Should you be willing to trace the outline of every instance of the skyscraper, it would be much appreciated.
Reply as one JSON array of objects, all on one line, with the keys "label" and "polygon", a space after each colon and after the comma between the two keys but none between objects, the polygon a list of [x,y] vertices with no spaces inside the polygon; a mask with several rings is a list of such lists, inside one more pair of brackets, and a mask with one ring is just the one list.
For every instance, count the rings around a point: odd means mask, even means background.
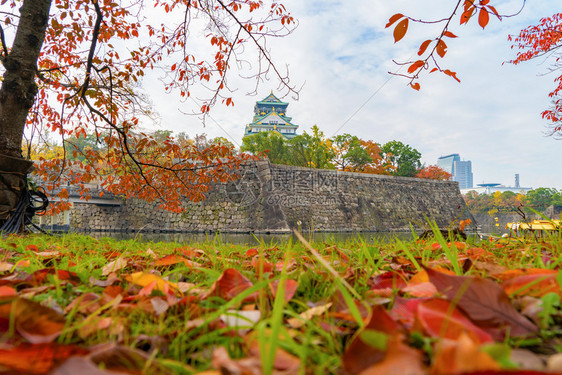
[{"label": "skyscraper", "polygon": [[437,165],[444,170],[452,174],[453,180],[459,182],[459,189],[473,188],[473,174],[471,168],[471,161],[461,161],[460,154],[451,154],[438,158]]}]

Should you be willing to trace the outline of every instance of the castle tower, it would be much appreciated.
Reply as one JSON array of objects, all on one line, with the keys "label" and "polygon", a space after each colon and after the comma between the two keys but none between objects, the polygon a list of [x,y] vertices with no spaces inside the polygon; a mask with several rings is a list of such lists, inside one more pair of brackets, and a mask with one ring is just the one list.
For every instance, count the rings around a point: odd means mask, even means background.
[{"label": "castle tower", "polygon": [[271,94],[262,100],[256,102],[254,109],[254,116],[252,122],[246,126],[244,136],[247,136],[266,131],[276,131],[288,139],[290,139],[296,136],[297,125],[291,123],[292,118],[287,116],[286,115],[286,110],[289,103],[280,101],[272,92]]}]

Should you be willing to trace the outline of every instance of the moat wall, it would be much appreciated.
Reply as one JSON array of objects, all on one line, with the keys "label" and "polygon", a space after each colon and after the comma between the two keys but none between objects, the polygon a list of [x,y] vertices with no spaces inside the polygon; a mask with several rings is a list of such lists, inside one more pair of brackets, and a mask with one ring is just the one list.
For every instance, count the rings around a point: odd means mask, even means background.
[{"label": "moat wall", "polygon": [[173,213],[158,209],[158,204],[133,199],[122,201],[121,205],[105,206],[100,204],[74,203],[70,216],[70,229],[78,231],[106,231],[204,232],[209,231],[234,232],[287,232],[294,228],[319,231],[410,231],[410,222],[417,229],[426,228],[427,219],[435,220],[440,227],[446,227],[456,220],[471,217],[465,205],[456,182],[430,180],[313,169],[270,164],[267,160],[248,164],[236,172],[239,177],[236,181],[215,185],[204,202],[185,202],[183,213]]}]

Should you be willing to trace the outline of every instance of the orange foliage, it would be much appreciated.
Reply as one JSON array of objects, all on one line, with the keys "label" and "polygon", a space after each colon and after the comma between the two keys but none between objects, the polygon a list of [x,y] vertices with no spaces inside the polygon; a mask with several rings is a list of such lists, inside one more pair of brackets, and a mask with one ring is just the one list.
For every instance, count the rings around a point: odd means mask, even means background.
[{"label": "orange foliage", "polygon": [[[518,52],[516,59],[510,62],[517,64],[537,57],[541,57],[560,47],[562,40],[562,13],[557,13],[550,17],[546,17],[541,19],[538,25],[534,26],[530,26],[522,30],[518,36],[514,38],[511,36],[508,38],[514,42],[512,48],[516,47],[523,52]],[[561,114],[562,112],[562,99],[560,99],[560,95],[562,88],[562,75],[558,75],[554,80],[556,86],[553,91],[549,93],[549,97],[553,98],[553,106],[542,113],[542,117],[553,123],[551,135],[562,136]],[[555,56],[553,71],[556,69],[559,62],[559,56]]]},{"label": "orange foliage", "polygon": [[451,180],[452,176],[453,175],[439,167],[435,165],[431,165],[422,169],[417,173],[415,177],[420,178],[438,180],[447,180],[445,181]]},{"label": "orange foliage", "polygon": [[[501,16],[493,6],[489,4],[490,0],[473,1],[475,0],[460,0],[451,3],[451,9],[450,16],[443,19],[444,26],[438,36],[432,39],[425,40],[421,43],[417,54],[422,58],[409,61],[399,64],[408,66],[406,75],[400,73],[399,75],[407,77],[410,81],[410,85],[414,90],[419,90],[421,86],[417,81],[420,77],[421,72],[428,71],[431,73],[438,71],[460,82],[455,72],[441,67],[441,62],[436,57],[444,58],[447,52],[446,38],[456,38],[457,36],[449,30],[452,26],[452,22],[455,17],[459,17],[459,22],[461,25],[469,22],[474,16],[478,14],[478,23],[483,29],[488,25],[491,14],[501,20]],[[435,23],[414,18],[399,13],[390,17],[388,22],[385,27],[389,28],[399,21],[394,28],[393,34],[395,43],[404,38],[408,30],[409,21],[421,23]]]},{"label": "orange foliage", "polygon": [[361,145],[365,148],[372,160],[372,162],[364,166],[363,170],[360,172],[366,173],[377,174],[390,175],[395,168],[388,160],[388,156],[383,159],[381,155],[381,150],[379,144],[375,142],[370,140],[366,141],[361,140]]},{"label": "orange foliage", "polygon": [[[296,22],[282,3],[275,2],[270,6],[251,0],[216,2],[157,0],[153,2],[129,1],[52,0],[52,7],[43,45],[37,64],[38,93],[27,118],[27,126],[42,132],[46,130],[59,134],[62,138],[85,137],[87,133],[94,133],[101,149],[84,149],[66,157],[36,160],[36,175],[43,180],[47,193],[57,194],[61,185],[77,185],[80,196],[89,197],[89,184],[98,185],[105,190],[121,196],[160,201],[163,208],[180,211],[182,198],[201,200],[210,188],[210,183],[233,178],[231,171],[247,159],[220,145],[211,145],[205,148],[185,147],[171,137],[159,141],[136,129],[152,121],[149,104],[136,92],[138,84],[150,70],[157,69],[165,73],[163,91],[176,93],[185,98],[189,98],[195,84],[202,83],[207,91],[207,95],[198,93],[200,113],[204,115],[219,101],[228,107],[234,104],[226,81],[232,67],[252,49],[257,49],[262,59],[253,75],[258,81],[270,70],[281,79],[286,90],[293,90],[272,64],[265,42],[266,36],[284,36],[291,32]],[[2,22],[10,32],[16,32],[19,17],[5,11]],[[208,44],[208,51],[190,47],[198,42],[193,38],[205,38]],[[215,26],[199,31],[194,29],[199,22],[191,22],[194,17]],[[21,4],[16,0],[2,1],[7,9],[17,9]]]}]

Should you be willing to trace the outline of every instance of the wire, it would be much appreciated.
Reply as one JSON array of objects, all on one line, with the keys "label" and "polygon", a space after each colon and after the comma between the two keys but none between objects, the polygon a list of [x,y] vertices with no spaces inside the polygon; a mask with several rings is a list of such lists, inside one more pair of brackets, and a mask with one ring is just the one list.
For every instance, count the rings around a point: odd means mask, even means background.
[{"label": "wire", "polygon": [[33,216],[43,214],[45,213],[49,203],[47,196],[43,192],[36,190],[29,190],[27,186],[25,186],[15,207],[9,218],[5,221],[0,229],[0,235],[21,233],[25,227],[31,227],[43,233],[48,233],[32,222]]}]

